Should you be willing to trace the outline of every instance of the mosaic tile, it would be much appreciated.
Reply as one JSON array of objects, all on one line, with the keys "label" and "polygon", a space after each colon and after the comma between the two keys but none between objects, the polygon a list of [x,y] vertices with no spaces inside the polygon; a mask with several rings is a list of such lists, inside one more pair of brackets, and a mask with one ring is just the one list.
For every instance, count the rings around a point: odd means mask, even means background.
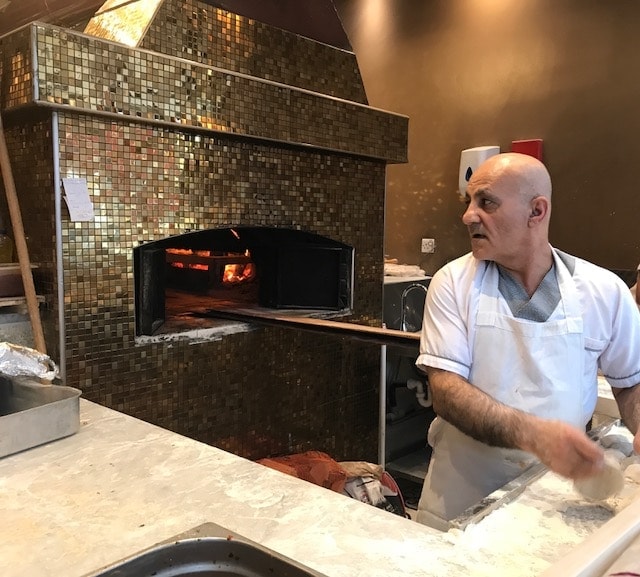
[{"label": "mosaic tile", "polygon": [[[248,77],[243,47],[231,49],[226,72],[167,56],[130,49],[56,28],[38,27],[0,38],[0,81],[5,88],[13,55],[17,54],[15,92],[0,95],[32,259],[39,262],[37,288],[47,299],[42,309],[48,346],[54,359],[65,358],[66,382],[83,390],[84,397],[252,459],[310,449],[323,450],[338,459],[376,460],[377,410],[380,347],[347,339],[282,328],[256,328],[210,340],[142,341],[135,336],[133,248],[143,243],[195,230],[232,226],[284,226],[323,235],[355,247],[356,280],[351,321],[380,326],[382,309],[385,161],[375,155],[402,157],[402,136],[396,138],[396,152],[382,152],[370,134],[399,134],[395,116],[357,105]],[[62,202],[61,247],[56,247],[56,189],[53,156],[59,150],[60,177],[85,177],[95,212],[94,222],[72,222]],[[29,71],[30,33],[36,33],[40,94],[34,94]],[[282,41],[281,32],[242,25],[265,43]],[[219,123],[214,130],[196,129],[197,111]],[[339,151],[361,139],[361,155]],[[179,122],[156,122],[149,114],[170,115]],[[316,57],[314,43],[301,43],[311,60]],[[252,131],[263,140],[242,138],[232,132]],[[53,108],[23,105],[39,98]],[[297,141],[313,139],[317,146],[296,146]],[[198,91],[207,81],[216,94]],[[100,115],[120,106],[118,116]],[[353,111],[367,112],[354,123]],[[194,36],[192,50],[203,51]],[[283,65],[272,64],[274,77]],[[65,289],[58,299],[58,280]]]},{"label": "mosaic tile", "polygon": [[[129,116],[143,120],[184,125],[243,136],[317,147],[396,162],[405,162],[408,133],[408,118],[351,102],[176,58],[86,36],[49,25],[35,24],[16,33],[3,37],[2,66],[15,79],[16,85],[4,98],[7,104],[21,104],[31,98],[48,104],[104,113]],[[25,39],[25,29],[35,36],[37,71],[37,92],[32,88],[30,45]]]}]

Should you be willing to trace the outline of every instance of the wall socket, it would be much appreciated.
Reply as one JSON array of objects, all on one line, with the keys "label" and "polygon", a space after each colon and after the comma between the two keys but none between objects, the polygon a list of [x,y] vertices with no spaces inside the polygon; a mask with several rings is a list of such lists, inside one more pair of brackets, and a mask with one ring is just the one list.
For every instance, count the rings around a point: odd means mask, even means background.
[{"label": "wall socket", "polygon": [[424,253],[434,253],[435,251],[435,239],[431,238],[422,238],[421,243],[421,252]]}]

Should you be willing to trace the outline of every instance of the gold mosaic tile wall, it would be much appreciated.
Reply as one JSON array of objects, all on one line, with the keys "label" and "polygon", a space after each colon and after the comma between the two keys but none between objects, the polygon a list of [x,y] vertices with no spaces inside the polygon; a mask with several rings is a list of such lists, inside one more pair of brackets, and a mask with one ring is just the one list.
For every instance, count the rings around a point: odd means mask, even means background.
[{"label": "gold mosaic tile wall", "polygon": [[277,84],[156,53],[129,48],[125,46],[75,33],[48,25],[33,25],[37,43],[37,80],[39,89],[36,99],[46,103],[69,106],[87,111],[106,112],[159,122],[199,127],[232,134],[312,146],[396,162],[406,162],[408,118],[345,101]]},{"label": "gold mosaic tile wall", "polygon": [[332,47],[218,8],[193,0],[164,0],[141,42],[140,47],[265,79],[364,104],[367,100],[356,58],[354,53]]},{"label": "gold mosaic tile wall", "polygon": [[[184,88],[190,84],[172,67],[176,60],[143,52],[138,59],[127,48],[53,29],[38,27],[39,97],[48,107],[8,110],[8,135],[24,209],[25,229],[37,244],[32,250],[43,266],[38,288],[48,299],[44,309],[48,347],[56,361],[64,351],[67,384],[81,388],[85,397],[181,433],[253,458],[312,449],[327,451],[337,459],[377,460],[379,346],[341,338],[283,328],[260,328],[205,342],[174,338],[155,342],[136,340],[134,322],[133,248],[140,243],[190,231],[220,226],[287,226],[316,233],[355,246],[354,322],[381,324],[382,298],[385,160],[353,154],[353,147],[371,148],[371,130],[382,131],[381,116],[398,129],[398,117],[352,104],[363,114],[363,122],[345,121],[346,103],[305,93],[294,99],[295,89],[284,89],[276,104],[264,96],[274,85],[226,74],[231,84],[242,83],[242,89],[229,91],[229,99],[240,98],[241,103],[225,102],[225,110],[241,110],[259,125],[245,130],[272,130],[277,140],[256,140],[221,131],[196,129],[187,122],[155,122],[133,108],[116,115],[90,109],[113,94],[141,98],[157,89],[187,108],[196,102]],[[59,146],[60,177],[85,177],[96,216],[93,222],[72,222],[62,206],[63,327],[58,327],[53,156]],[[9,43],[0,44],[0,59],[5,65],[13,49],[25,41],[12,34]],[[316,146],[299,146],[296,139],[311,135],[321,121],[325,131],[316,135]],[[283,117],[277,103],[290,105],[295,112]],[[404,155],[401,136],[391,148]],[[338,144],[319,145],[329,135],[335,136]],[[57,350],[60,330],[64,328],[63,351]],[[351,151],[336,152],[345,142]],[[385,135],[407,134],[401,128]],[[288,145],[278,141],[296,135]],[[55,140],[52,123],[59,129]]]},{"label": "gold mosaic tile wall", "polygon": [[[377,399],[379,352],[378,346],[288,329],[263,328],[209,342],[174,341],[140,344],[135,340],[132,248],[138,243],[196,229],[227,224],[292,226],[326,235],[356,247],[356,293],[353,319],[376,324],[380,322],[381,296],[384,165],[330,154],[262,146],[84,116],[59,114],[61,174],[87,177],[96,216],[94,223],[73,223],[64,209],[62,222],[67,384],[81,388],[87,398],[251,458],[310,449],[324,450],[340,458],[376,459]],[[45,262],[49,281],[38,289],[48,294],[45,322],[49,352],[57,358],[53,202],[50,118],[32,125],[30,120],[12,117],[9,132],[19,189],[27,192],[23,209],[27,235],[37,234],[33,258]]]},{"label": "gold mosaic tile wall", "polygon": [[[287,422],[294,443],[310,443],[302,431],[328,431],[367,418],[362,437],[369,442],[376,425],[378,348],[291,331],[263,329],[209,343],[180,342],[136,344],[134,337],[132,248],[140,243],[188,231],[231,224],[289,226],[322,234],[356,247],[356,285],[354,318],[379,324],[381,301],[384,165],[335,155],[250,144],[134,124],[107,122],[89,117],[63,115],[60,128],[61,172],[81,174],[87,178],[95,206],[95,223],[62,223],[65,252],[66,341],[68,380],[80,386],[89,397],[170,427],[178,426],[181,432],[231,443],[239,443],[254,456],[264,442],[260,435],[276,435]],[[335,431],[326,438],[335,438],[341,456],[354,436]],[[333,421],[348,410],[344,424]],[[233,440],[226,440],[227,430],[236,431]],[[225,416],[230,402],[233,412]]]}]

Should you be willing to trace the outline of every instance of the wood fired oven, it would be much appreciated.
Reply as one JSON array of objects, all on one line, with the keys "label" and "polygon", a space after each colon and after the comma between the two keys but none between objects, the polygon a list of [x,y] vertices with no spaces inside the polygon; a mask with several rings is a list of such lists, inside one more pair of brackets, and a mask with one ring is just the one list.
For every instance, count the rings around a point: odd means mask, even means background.
[{"label": "wood fired oven", "polygon": [[136,335],[154,335],[171,315],[221,308],[245,308],[298,309],[303,315],[306,310],[350,311],[352,305],[353,271],[353,247],[313,233],[283,228],[263,227],[233,227],[191,232],[144,244],[134,249],[134,259],[136,294]]}]

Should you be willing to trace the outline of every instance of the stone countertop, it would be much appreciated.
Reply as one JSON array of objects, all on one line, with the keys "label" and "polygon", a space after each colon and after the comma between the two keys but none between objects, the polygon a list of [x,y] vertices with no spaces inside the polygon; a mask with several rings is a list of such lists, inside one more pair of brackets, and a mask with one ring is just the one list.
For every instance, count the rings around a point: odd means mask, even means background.
[{"label": "stone countertop", "polygon": [[[199,442],[81,399],[81,427],[76,435],[0,459],[0,573],[3,577],[82,576],[208,521],[213,522],[260,543],[330,577],[436,577],[454,574],[496,577],[501,566],[509,577],[529,577],[540,573],[610,518],[600,511],[594,520],[585,521],[582,507],[594,508],[575,499],[569,483],[548,472],[516,501],[492,513],[480,523],[461,532],[442,533]],[[553,512],[560,506],[569,511],[571,522]]]}]

